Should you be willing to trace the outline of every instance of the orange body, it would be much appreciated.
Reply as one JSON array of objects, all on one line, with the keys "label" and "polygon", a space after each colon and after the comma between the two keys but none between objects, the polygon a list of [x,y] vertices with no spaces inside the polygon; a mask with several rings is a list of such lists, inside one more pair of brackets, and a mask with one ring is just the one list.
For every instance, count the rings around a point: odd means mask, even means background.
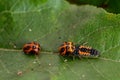
[{"label": "orange body", "polygon": [[67,55],[73,55],[74,49],[75,51],[75,47],[73,43],[74,42],[64,42],[59,48],[60,55],[64,56]]},{"label": "orange body", "polygon": [[31,42],[26,44],[23,46],[23,52],[26,54],[33,54],[38,55],[40,50],[41,50],[40,45],[40,44],[35,42]]}]

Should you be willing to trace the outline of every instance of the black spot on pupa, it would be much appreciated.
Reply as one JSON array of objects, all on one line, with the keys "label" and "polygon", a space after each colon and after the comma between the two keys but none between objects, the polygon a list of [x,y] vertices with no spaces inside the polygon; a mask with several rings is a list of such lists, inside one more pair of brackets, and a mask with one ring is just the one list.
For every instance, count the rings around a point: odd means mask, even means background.
[{"label": "black spot on pupa", "polygon": [[26,50],[28,50],[32,47],[28,46],[27,46],[23,49]]},{"label": "black spot on pupa", "polygon": [[61,48],[60,53],[64,52],[65,50],[65,48]]}]

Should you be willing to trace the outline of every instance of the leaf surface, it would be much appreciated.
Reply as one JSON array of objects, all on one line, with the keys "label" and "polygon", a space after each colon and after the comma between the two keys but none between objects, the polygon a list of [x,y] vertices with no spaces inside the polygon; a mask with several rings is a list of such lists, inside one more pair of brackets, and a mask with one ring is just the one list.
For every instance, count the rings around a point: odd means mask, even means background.
[{"label": "leaf surface", "polygon": [[[107,12],[101,8],[97,8],[89,5],[83,6],[70,5],[70,4],[63,0],[25,0],[19,1],[21,0],[17,0],[5,1],[7,0],[1,2],[0,4],[4,7],[0,7],[0,14],[1,18],[0,23],[0,78],[3,80],[59,80],[114,80],[119,80],[120,74],[119,75],[120,64],[119,66],[120,60],[120,26],[119,28],[120,22],[120,15],[113,14]],[[91,46],[101,52],[101,56],[96,59],[89,59],[85,58],[81,59],[77,58],[73,59],[69,57],[65,58],[58,55],[58,48],[63,41],[71,41],[77,44],[82,44],[87,43],[86,46]],[[38,57],[25,55],[22,51],[22,47],[25,43],[32,41],[36,41],[40,43],[42,50]]]}]

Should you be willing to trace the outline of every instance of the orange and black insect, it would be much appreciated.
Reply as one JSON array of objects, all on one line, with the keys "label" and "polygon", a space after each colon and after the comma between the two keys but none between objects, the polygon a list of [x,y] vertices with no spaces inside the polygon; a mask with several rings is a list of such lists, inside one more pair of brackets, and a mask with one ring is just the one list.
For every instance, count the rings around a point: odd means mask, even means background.
[{"label": "orange and black insect", "polygon": [[59,48],[60,55],[65,56],[73,55],[73,54],[75,50],[75,44],[74,46],[73,42],[64,42]]},{"label": "orange and black insect", "polygon": [[98,57],[100,54],[97,50],[87,46],[79,46],[78,48],[78,52],[77,50],[79,56],[90,57]]},{"label": "orange and black insect", "polygon": [[31,43],[26,43],[23,47],[23,52],[26,54],[33,54],[38,55],[40,50],[41,50],[40,45],[39,43],[35,42],[29,42]]}]

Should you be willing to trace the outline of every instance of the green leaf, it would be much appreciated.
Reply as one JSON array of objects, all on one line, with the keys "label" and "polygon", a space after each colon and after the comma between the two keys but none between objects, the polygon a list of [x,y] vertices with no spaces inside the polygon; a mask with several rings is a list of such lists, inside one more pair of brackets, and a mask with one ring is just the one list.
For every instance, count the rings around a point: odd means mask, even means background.
[{"label": "green leaf", "polygon": [[[101,8],[94,7],[89,5],[83,6],[70,5],[70,4],[63,0],[13,0],[9,1],[5,0],[0,2],[0,12],[0,45],[0,78],[3,80],[59,80],[119,80],[120,74],[119,75],[120,64],[119,66],[120,60],[120,26],[119,28],[120,22],[120,15],[113,14],[107,12]],[[82,44],[87,43],[86,45],[94,48],[101,52],[101,56],[96,59],[91,59],[83,58],[81,59],[77,58],[73,59],[70,57],[66,58],[59,56],[58,47],[65,41],[71,41],[77,44]],[[36,41],[40,43],[42,50],[38,57],[34,56],[29,56],[24,54],[21,49],[24,44],[31,41]]]}]

